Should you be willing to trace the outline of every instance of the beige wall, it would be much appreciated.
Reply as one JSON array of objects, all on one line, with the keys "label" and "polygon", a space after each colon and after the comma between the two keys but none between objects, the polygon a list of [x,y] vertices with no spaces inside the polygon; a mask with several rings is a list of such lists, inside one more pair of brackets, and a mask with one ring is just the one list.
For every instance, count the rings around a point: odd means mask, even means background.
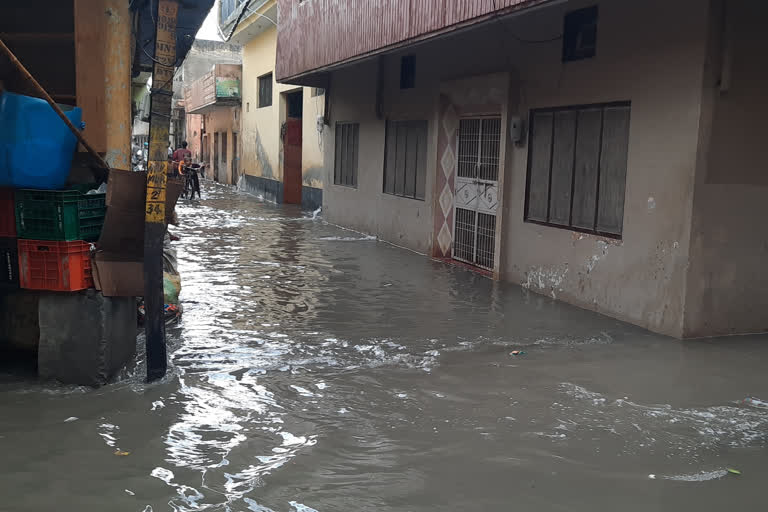
[{"label": "beige wall", "polygon": [[[622,240],[618,241],[523,222],[528,148],[512,149],[506,172],[511,173],[504,208],[509,220],[502,257],[505,261],[503,276],[530,289],[670,335],[681,336],[692,205],[692,185],[695,171],[702,72],[707,24],[706,3],[699,0],[680,0],[675,2],[617,0],[600,3],[597,58],[560,65],[560,44],[519,47],[510,51],[520,56],[520,115],[525,115],[530,108],[627,100],[632,101]],[[548,18],[544,10],[531,25],[521,23],[512,30],[543,34],[558,33],[562,16]]]},{"label": "beige wall", "polygon": [[[332,123],[325,131],[325,146],[330,149],[325,154],[325,186],[323,200],[323,215],[331,222],[351,227],[423,253],[429,253],[431,242],[435,169],[436,113],[437,96],[433,87],[422,87],[400,91],[399,86],[399,59],[387,59],[384,68],[384,93],[382,97],[382,118],[376,116],[376,89],[379,63],[375,60],[333,74],[331,83]],[[387,118],[395,120],[427,120],[429,124],[425,200],[410,199],[382,193],[383,181],[385,127]],[[333,184],[335,126],[337,122],[359,122],[359,152],[357,189]]]},{"label": "beige wall", "polygon": [[704,106],[701,125],[700,167],[697,173],[694,201],[694,212],[685,314],[685,336],[695,336],[768,331],[768,273],[765,269],[768,261],[768,174],[764,147],[768,132],[764,124],[768,118],[768,66],[759,64],[768,53],[768,38],[764,27],[768,14],[768,3],[760,0],[731,0],[727,4],[725,32],[719,18],[713,26],[704,86]]},{"label": "beige wall", "polygon": [[[287,91],[302,90],[301,87],[273,83],[273,98],[272,105],[268,107],[258,108],[258,77],[271,72],[274,74],[276,47],[276,28],[269,28],[259,34],[243,46],[242,115],[242,169],[245,174],[274,179],[282,181],[282,168],[280,130],[285,118],[284,107],[280,94]],[[304,185],[322,188],[321,171],[323,163],[323,152],[322,145],[318,143],[318,133],[316,127],[316,118],[324,112],[324,96],[311,97],[311,88],[303,88],[303,122],[302,169]]]},{"label": "beige wall", "polygon": [[[214,160],[218,159],[219,163],[218,182],[228,184],[236,184],[239,175],[242,171],[235,168],[233,174],[233,157],[241,154],[242,142],[239,135],[240,127],[240,107],[217,107],[212,111],[204,115],[205,121],[205,132],[207,136],[208,149],[207,153],[209,157],[206,163],[207,167],[205,173],[206,178],[214,179]],[[219,154],[214,153],[216,133],[226,133],[226,166],[221,163],[222,153],[221,143]],[[238,133],[238,148],[234,148],[234,133]]]},{"label": "beige wall", "polygon": [[[592,59],[562,64],[560,41],[542,44],[521,43],[516,39],[544,39],[561,34],[564,12],[595,2],[572,2],[538,10],[514,19],[505,26],[495,23],[385,57],[384,117],[410,117],[430,120],[430,140],[434,142],[437,99],[441,84],[459,78],[500,72],[509,73],[511,83],[508,115],[528,116],[529,109],[628,100],[632,103],[623,236],[621,241],[523,222],[528,146],[517,147],[507,141],[504,175],[503,223],[500,277],[535,291],[675,336],[683,335],[683,313],[704,62],[708,24],[707,2],[696,0],[663,1],[612,0],[599,2],[598,55]],[[360,121],[360,158],[357,190],[332,185],[333,154],[326,154],[325,214],[330,221],[348,225],[423,252],[429,251],[433,230],[434,178],[438,156],[433,142],[428,152],[427,199],[423,202],[386,195],[381,192],[384,146],[384,122],[375,116],[376,62],[370,61],[332,74],[332,121]],[[399,90],[399,56],[405,54],[416,54],[416,89]],[[326,134],[326,147],[333,148],[333,128]]]}]

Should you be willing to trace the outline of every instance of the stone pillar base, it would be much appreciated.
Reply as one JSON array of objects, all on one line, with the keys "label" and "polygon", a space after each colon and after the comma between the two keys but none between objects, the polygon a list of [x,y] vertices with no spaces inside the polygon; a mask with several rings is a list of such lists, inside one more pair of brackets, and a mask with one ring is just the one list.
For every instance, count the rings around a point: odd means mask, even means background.
[{"label": "stone pillar base", "polygon": [[38,373],[42,379],[54,379],[67,384],[98,386],[104,384],[112,377],[135,355],[137,329],[136,300],[130,297],[105,297],[97,291],[91,289],[76,293],[41,293],[39,300],[39,326]]}]

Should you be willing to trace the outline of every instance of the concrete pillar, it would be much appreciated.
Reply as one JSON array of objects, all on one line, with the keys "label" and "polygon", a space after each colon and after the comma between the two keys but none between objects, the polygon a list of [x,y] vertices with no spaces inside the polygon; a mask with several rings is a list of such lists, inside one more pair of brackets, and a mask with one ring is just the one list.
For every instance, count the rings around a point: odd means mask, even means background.
[{"label": "concrete pillar", "polygon": [[131,29],[132,23],[128,2],[124,0],[103,0],[104,6],[102,10],[106,22],[105,41],[105,72],[104,76],[106,129],[106,161],[113,168],[130,170],[131,128],[132,115],[131,108]]},{"label": "concrete pillar", "polygon": [[105,297],[95,290],[90,289],[76,293],[41,293],[39,299],[39,326],[38,375],[44,379],[54,379],[64,383],[95,386],[104,384],[135,356],[136,348],[137,322],[136,300],[130,297]]},{"label": "concrete pillar", "polygon": [[75,52],[77,104],[83,111],[83,119],[86,124],[85,137],[96,151],[105,154],[106,161],[114,168],[130,170],[131,124],[132,120],[131,103],[131,17],[127,0],[74,0],[75,22]]}]

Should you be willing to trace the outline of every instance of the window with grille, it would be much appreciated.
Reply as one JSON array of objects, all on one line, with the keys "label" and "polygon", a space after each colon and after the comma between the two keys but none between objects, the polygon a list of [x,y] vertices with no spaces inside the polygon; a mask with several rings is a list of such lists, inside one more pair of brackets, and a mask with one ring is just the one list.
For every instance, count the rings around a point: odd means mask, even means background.
[{"label": "window with grille", "polygon": [[386,127],[384,177],[383,192],[389,194],[415,199],[424,200],[425,194],[426,172],[426,158],[428,121],[388,121]]},{"label": "window with grille", "polygon": [[273,74],[269,73],[258,78],[258,108],[267,107],[272,106],[273,86]]},{"label": "window with grille", "polygon": [[560,227],[620,238],[622,233],[630,115],[630,102],[534,110],[530,113],[529,149],[525,220]]},{"label": "window with grille", "polygon": [[358,155],[359,139],[359,123],[336,123],[335,130],[335,139],[334,184],[357,188]]}]

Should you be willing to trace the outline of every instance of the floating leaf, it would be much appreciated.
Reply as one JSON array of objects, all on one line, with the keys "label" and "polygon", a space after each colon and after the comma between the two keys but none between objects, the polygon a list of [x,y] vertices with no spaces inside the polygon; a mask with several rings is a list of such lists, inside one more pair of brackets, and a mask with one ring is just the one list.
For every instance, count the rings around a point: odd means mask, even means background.
[{"label": "floating leaf", "polygon": [[126,451],[122,451],[118,449],[114,452],[114,455],[119,456],[126,456],[130,455],[131,452]]},{"label": "floating leaf", "polygon": [[741,475],[741,471],[737,469],[731,468],[727,468],[728,473],[736,475]]}]

